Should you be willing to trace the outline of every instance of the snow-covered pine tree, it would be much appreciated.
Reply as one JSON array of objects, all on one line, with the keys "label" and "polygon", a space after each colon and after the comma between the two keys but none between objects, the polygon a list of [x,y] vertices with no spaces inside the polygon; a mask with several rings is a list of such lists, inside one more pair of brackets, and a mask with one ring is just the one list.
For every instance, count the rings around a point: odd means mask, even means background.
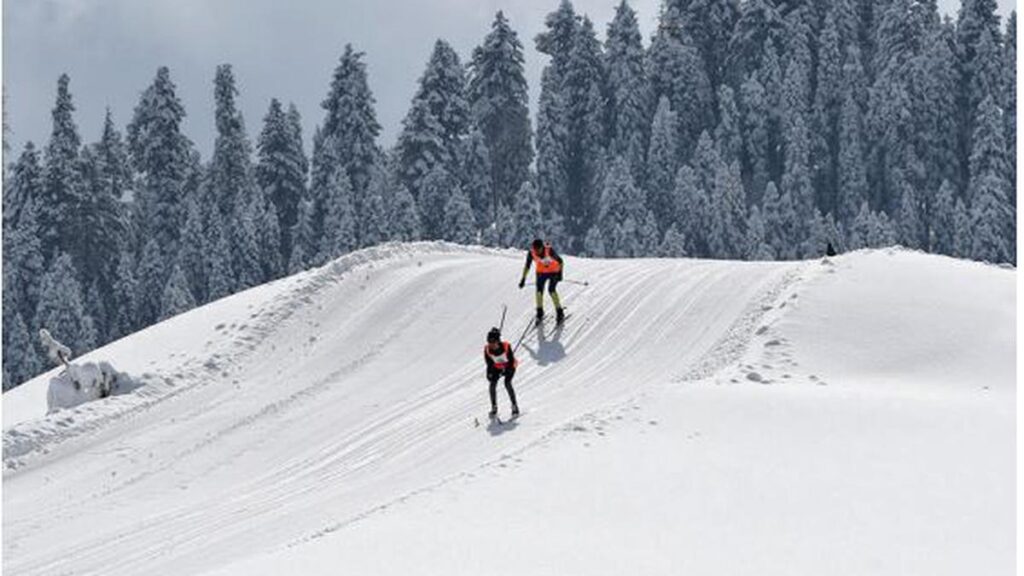
[{"label": "snow-covered pine tree", "polygon": [[138,288],[136,280],[133,253],[128,251],[122,251],[118,259],[111,300],[112,304],[108,311],[109,319],[109,338],[118,339],[131,333],[138,327],[137,314],[137,298]]},{"label": "snow-covered pine tree", "polygon": [[746,234],[743,257],[748,260],[774,260],[774,255],[770,246],[766,241],[764,220],[757,205],[753,205],[749,210],[746,230]]},{"label": "snow-covered pine tree", "polygon": [[213,219],[210,223],[210,229],[207,241],[210,247],[210,253],[207,260],[207,295],[208,301],[213,301],[229,295],[241,288],[240,279],[236,277],[232,269],[232,263],[233,259],[232,250],[231,230],[226,230],[218,219]]},{"label": "snow-covered pine tree", "polygon": [[751,74],[742,85],[740,91],[740,107],[741,105],[743,147],[741,156],[743,173],[746,185],[748,204],[753,205],[760,202],[763,194],[764,188],[768,181],[769,137],[767,132],[768,122],[764,88],[755,75]]},{"label": "snow-covered pine tree", "polygon": [[40,296],[35,322],[41,327],[45,327],[57,338],[73,349],[76,355],[90,350],[95,346],[96,336],[92,318],[86,313],[82,300],[82,289],[76,277],[76,271],[68,254],[60,254],[53,261],[41,280]]},{"label": "snow-covered pine tree", "polygon": [[714,92],[696,48],[682,43],[662,24],[656,34],[648,51],[647,74],[651,87],[652,101],[657,101],[663,96],[667,97],[671,108],[677,114],[679,135],[678,144],[680,158],[684,160],[690,157],[702,131],[713,128],[714,122]]},{"label": "snow-covered pine tree", "polygon": [[332,146],[333,164],[323,167],[331,173],[339,166],[344,170],[350,180],[353,208],[356,214],[361,213],[361,202],[369,182],[370,173],[380,154],[376,141],[381,128],[377,120],[374,108],[375,100],[368,86],[366,66],[362,59],[363,53],[355,51],[351,45],[347,44],[333,75],[329,93],[321,104],[326,113],[322,128],[324,143]]},{"label": "snow-covered pine tree", "polygon": [[840,112],[838,132],[837,183],[836,202],[840,223],[845,226],[850,225],[859,212],[861,203],[868,199],[867,181],[862,126],[861,108],[856,99],[852,75],[856,74],[859,67],[859,58],[852,48],[848,53],[845,67],[843,103]]},{"label": "snow-covered pine tree", "polygon": [[311,263],[316,254],[309,254],[307,247],[313,245],[311,222],[311,215],[312,207],[310,201],[300,200],[297,209],[297,219],[291,233],[293,240],[293,248],[287,266],[287,273],[291,275],[305,270]]},{"label": "snow-covered pine tree", "polygon": [[562,82],[562,90],[567,110],[568,134],[567,203],[563,205],[564,213],[569,232],[575,238],[580,238],[596,216],[598,210],[601,170],[607,142],[606,98],[607,86],[603,52],[590,20],[584,17],[574,37]]},{"label": "snow-covered pine tree", "polygon": [[726,60],[726,76],[730,83],[736,84],[750,77],[761,67],[766,40],[771,39],[777,44],[784,38],[784,23],[774,3],[769,0],[748,0],[739,4],[739,12],[730,42]]},{"label": "snow-covered pine tree", "polygon": [[643,194],[634,184],[627,162],[621,157],[615,157],[605,178],[601,198],[599,217],[596,223],[603,243],[605,256],[623,258],[642,256],[650,239],[643,233],[642,228],[648,213]]},{"label": "snow-covered pine tree", "polygon": [[742,258],[745,251],[745,227],[747,218],[745,200],[738,161],[733,161],[730,165],[720,161],[716,167],[714,192],[710,198],[710,225],[708,241],[709,257],[724,259]]},{"label": "snow-covered pine tree", "polygon": [[136,285],[137,327],[143,327],[153,324],[159,319],[161,311],[161,297],[168,273],[165,269],[166,265],[156,238],[150,238],[143,247],[138,263],[136,279]]},{"label": "snow-covered pine tree", "polygon": [[356,214],[353,205],[353,193],[349,178],[339,169],[328,181],[327,211],[324,218],[320,252],[317,262],[324,263],[355,250],[358,246]]},{"label": "snow-covered pine tree", "polygon": [[281,240],[280,219],[276,211],[276,205],[269,199],[259,194],[250,201],[251,205],[249,209],[254,211],[254,220],[256,228],[256,242],[259,258],[261,273],[261,281],[266,282],[280,277],[285,271],[285,263],[282,258],[280,244]]},{"label": "snow-covered pine tree", "polygon": [[398,171],[404,182],[415,196],[419,195],[423,179],[436,163],[440,163],[451,173],[457,173],[462,143],[468,133],[470,125],[469,109],[466,97],[466,82],[464,69],[456,53],[447,42],[438,39],[413,99],[410,110],[403,122],[403,130],[399,136],[396,151],[398,158]]},{"label": "snow-covered pine tree", "polygon": [[830,5],[818,42],[815,92],[811,120],[812,132],[813,184],[816,195],[816,205],[824,212],[837,211],[838,183],[839,123],[844,94],[842,38],[838,20],[840,8],[847,2],[837,1]]},{"label": "snow-covered pine tree", "polygon": [[177,263],[185,277],[196,302],[203,303],[208,302],[207,287],[208,283],[207,272],[207,261],[210,256],[210,247],[207,241],[207,230],[197,199],[191,196],[185,199],[185,225],[181,235],[181,240]]},{"label": "snow-covered pine tree", "polygon": [[680,232],[674,223],[665,233],[656,255],[667,258],[679,258],[686,257],[687,253],[686,249],[687,241],[684,235]]},{"label": "snow-covered pine tree", "polygon": [[676,204],[675,181],[679,157],[677,141],[678,135],[676,114],[671,110],[668,98],[663,96],[659,100],[650,131],[651,135],[647,158],[647,166],[645,172],[647,176],[646,187],[647,204],[655,213],[660,229],[666,230],[678,219],[678,208]]},{"label": "snow-covered pine tree", "polygon": [[720,156],[725,164],[730,164],[734,161],[739,161],[743,147],[743,142],[741,133],[740,116],[737,107],[733,90],[728,85],[721,85],[718,91],[718,124],[715,130],[715,140],[718,146]]},{"label": "snow-covered pine tree", "polygon": [[445,215],[445,207],[456,183],[449,172],[440,164],[436,164],[424,179],[418,202],[420,221],[424,239],[437,239],[445,237],[444,225]]},{"label": "snow-covered pine tree", "polygon": [[491,180],[492,175],[489,151],[482,132],[474,127],[464,142],[460,156],[460,181],[463,189],[469,197],[474,210],[478,227],[482,228],[492,223],[495,217],[497,200]]},{"label": "snow-covered pine tree", "polygon": [[12,312],[9,316],[6,305],[4,309],[3,352],[3,365],[4,373],[3,390],[7,391],[43,371],[44,366],[42,358],[36,346],[36,339],[29,331],[20,313]]},{"label": "snow-covered pine tree", "polygon": [[[139,204],[139,237],[154,240],[160,257],[170,261],[177,256],[178,240],[184,221],[184,201],[189,168],[191,143],[179,130],[186,112],[177,96],[168,68],[160,67],[153,82],[142,94],[127,129],[127,139],[133,167],[140,177],[134,200]],[[142,305],[140,320],[146,325],[155,320],[157,313]],[[165,282],[159,282],[158,297]]]},{"label": "snow-covered pine tree", "polygon": [[673,220],[686,241],[686,255],[697,257],[705,257],[708,253],[708,237],[710,230],[710,211],[708,193],[702,186],[696,173],[689,165],[685,165],[680,168],[675,177],[674,192],[676,212]]},{"label": "snow-covered pine tree", "polygon": [[196,304],[184,273],[179,265],[175,264],[170,275],[161,297],[161,311],[160,320],[167,319],[194,308]]},{"label": "snow-covered pine tree", "polygon": [[554,63],[545,69],[542,74],[542,85],[537,120],[537,193],[546,214],[550,218],[562,219],[562,214],[567,212],[568,205],[569,131],[566,123],[567,115],[564,96],[556,79]]},{"label": "snow-covered pine tree", "polygon": [[[100,281],[100,293],[109,293],[110,284],[118,254],[128,243],[128,218],[120,195],[126,182],[125,165],[107,166],[107,159],[114,155],[108,148],[116,146],[119,138],[113,128],[108,115],[104,137],[107,141],[84,147],[79,158],[80,190],[71,218],[66,222],[67,230],[75,239],[74,245],[67,250],[79,272],[79,278],[86,286]],[[98,323],[104,323],[104,319],[97,318]]]},{"label": "snow-covered pine tree", "polygon": [[39,153],[30,140],[25,145],[21,153],[11,167],[3,189],[3,229],[6,234],[18,228],[21,214],[30,201],[40,202],[42,198],[43,180],[43,170],[40,162]]},{"label": "snow-covered pine tree", "polygon": [[75,109],[69,89],[69,77],[63,73],[58,80],[56,101],[52,113],[52,129],[50,139],[44,151],[45,164],[41,199],[38,205],[38,220],[44,258],[48,264],[59,253],[68,251],[77,243],[71,228],[75,215],[75,208],[79,205],[83,187],[80,176],[79,153],[81,142],[75,122],[72,115]]},{"label": "snow-covered pine tree", "polygon": [[35,203],[30,197],[22,209],[16,226],[5,226],[3,233],[3,293],[5,313],[19,313],[24,320],[31,325],[35,317],[35,313],[39,298],[39,279],[45,271]]},{"label": "snow-covered pine tree", "polygon": [[635,181],[640,182],[644,181],[645,154],[652,106],[645,68],[645,55],[635,11],[627,4],[626,0],[622,0],[616,9],[615,15],[609,25],[605,43],[605,58],[607,73],[609,118],[608,123],[611,153],[625,157],[629,164]]},{"label": "snow-covered pine tree", "polygon": [[466,245],[479,243],[475,225],[475,220],[468,197],[456,182],[450,192],[444,205],[443,238],[449,241]]},{"label": "snow-covered pine tree", "polygon": [[783,131],[783,73],[777,45],[770,35],[765,41],[761,66],[757,73],[757,78],[764,90],[764,96],[767,139],[766,151],[767,155],[768,179],[773,182],[780,182],[784,168],[783,143],[782,139]]},{"label": "snow-covered pine tree", "polygon": [[895,224],[899,243],[906,247],[914,249],[927,249],[927,240],[926,215],[913,185],[904,178],[901,187],[901,203]]},{"label": "snow-covered pine tree", "polygon": [[970,179],[968,189],[972,221],[971,258],[996,263],[1015,263],[1015,250],[1013,244],[1014,217],[1008,201],[1009,191],[1012,185],[1008,178],[1009,171],[1000,110],[997,106],[993,97],[989,96],[981,102],[976,119],[970,167]]},{"label": "snow-covered pine tree", "polygon": [[[1016,64],[1016,10],[1010,12],[1007,23],[1006,33],[1003,39],[1003,63],[1001,67],[1004,75],[1001,84],[1004,91],[1002,99],[1004,107],[1004,134],[1007,150],[1007,156],[1010,160],[1010,183],[1016,183]],[[1014,210],[1016,220],[1016,186],[1011,186],[1009,201]]]},{"label": "snow-covered pine tree", "polygon": [[522,183],[528,179],[529,167],[533,160],[532,138],[529,114],[527,85],[524,73],[523,47],[503,14],[500,10],[496,15],[491,30],[481,45],[475,48],[469,66],[470,74],[467,93],[474,122],[483,134],[490,153],[493,190],[499,201],[509,201]]},{"label": "snow-covered pine tree", "polygon": [[949,255],[954,255],[955,213],[955,204],[953,187],[948,180],[944,180],[939,189],[931,212],[929,226],[929,237],[930,243],[927,250],[934,253]]},{"label": "snow-covered pine tree", "polygon": [[290,258],[292,247],[292,230],[298,218],[298,204],[306,195],[306,173],[308,165],[303,148],[300,119],[293,104],[286,113],[275,97],[270,103],[268,111],[263,120],[263,126],[257,142],[257,163],[254,171],[256,182],[263,194],[273,203],[278,220],[277,226],[280,231],[280,259],[286,262]]},{"label": "snow-covered pine tree", "polygon": [[391,235],[389,217],[386,206],[387,202],[386,198],[390,195],[388,175],[385,166],[377,165],[372,171],[363,204],[363,211],[358,217],[358,236],[362,247],[377,245],[390,239]]},{"label": "snow-covered pine tree", "polygon": [[389,225],[391,239],[404,242],[419,240],[422,236],[422,231],[419,210],[414,198],[404,185],[399,185],[394,198],[390,214],[391,218]]},{"label": "snow-covered pine tree", "polygon": [[973,233],[972,228],[972,220],[970,212],[961,198],[957,198],[955,204],[953,218],[954,223],[953,236],[953,255],[957,257],[966,258],[971,258]]},{"label": "snow-covered pine tree", "polygon": [[525,247],[534,239],[544,237],[544,221],[541,214],[541,207],[536,189],[533,184],[528,181],[523,183],[514,200],[513,211],[512,246]]}]

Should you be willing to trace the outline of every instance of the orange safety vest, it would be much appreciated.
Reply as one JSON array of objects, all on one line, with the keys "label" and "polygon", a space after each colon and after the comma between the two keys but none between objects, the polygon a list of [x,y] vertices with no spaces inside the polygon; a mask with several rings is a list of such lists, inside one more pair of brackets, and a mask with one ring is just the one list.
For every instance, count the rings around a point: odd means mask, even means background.
[{"label": "orange safety vest", "polygon": [[537,273],[542,274],[557,273],[561,271],[561,264],[551,254],[551,249],[550,245],[546,245],[543,250],[543,256],[536,251],[531,246],[530,251]]},{"label": "orange safety vest", "polygon": [[507,341],[502,342],[503,347],[501,351],[496,354],[492,352],[489,344],[486,344],[484,351],[486,355],[492,359],[495,368],[502,371],[509,363],[511,344]]}]

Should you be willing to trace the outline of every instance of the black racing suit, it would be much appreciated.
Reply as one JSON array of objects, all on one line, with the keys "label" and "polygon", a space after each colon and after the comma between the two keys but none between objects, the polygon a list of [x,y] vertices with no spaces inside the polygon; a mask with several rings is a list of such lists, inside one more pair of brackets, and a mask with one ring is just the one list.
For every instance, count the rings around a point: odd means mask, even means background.
[{"label": "black racing suit", "polygon": [[[496,408],[496,386],[499,379],[504,375],[504,385],[509,397],[512,407],[517,409],[517,402],[514,389],[513,390],[512,381],[516,371],[515,367],[516,363],[514,355],[511,346],[508,346],[508,358],[503,368],[498,368],[490,355],[489,355],[485,349],[484,356],[487,367],[486,372],[486,376],[489,382],[489,393],[492,409]],[[508,343],[502,342],[503,347]],[[497,352],[500,353],[500,347]]]}]

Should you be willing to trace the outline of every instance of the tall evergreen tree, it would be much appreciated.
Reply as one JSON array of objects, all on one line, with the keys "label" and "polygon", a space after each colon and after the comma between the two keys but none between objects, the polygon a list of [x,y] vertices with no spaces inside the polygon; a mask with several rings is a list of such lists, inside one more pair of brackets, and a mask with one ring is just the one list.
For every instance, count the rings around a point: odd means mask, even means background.
[{"label": "tall evergreen tree", "polygon": [[741,156],[743,172],[745,177],[748,201],[751,205],[759,203],[769,177],[769,156],[768,112],[765,92],[756,75],[751,74],[741,87],[742,125],[743,149]]},{"label": "tall evergreen tree", "polygon": [[48,270],[41,280],[40,295],[36,319],[38,325],[49,330],[53,336],[71,348],[76,355],[89,351],[95,346],[96,336],[92,318],[86,313],[82,300],[82,289],[76,277],[76,271],[68,254],[61,254],[55,258]]},{"label": "tall evergreen tree", "polygon": [[444,206],[443,236],[446,240],[465,245],[477,243],[477,237],[474,217],[468,196],[464,193],[459,185],[455,183],[448,196]]},{"label": "tall evergreen tree", "polygon": [[674,222],[677,215],[677,208],[675,204],[675,181],[679,156],[677,141],[678,133],[676,129],[677,121],[676,115],[671,109],[668,99],[663,96],[659,101],[651,129],[650,147],[648,151],[646,172],[647,176],[646,184],[647,204],[654,211],[661,229],[666,230]]},{"label": "tall evergreen tree", "polygon": [[[184,222],[184,204],[192,143],[179,130],[186,112],[177,96],[167,67],[160,67],[152,84],[142,94],[127,129],[128,143],[132,164],[139,177],[139,185],[135,195],[140,217],[140,238],[153,239],[161,257],[170,261],[176,256],[178,238]],[[155,319],[156,313],[142,315],[147,324]],[[158,290],[162,290],[162,280]]]},{"label": "tall evergreen tree", "polygon": [[391,209],[391,220],[389,226],[391,239],[398,241],[412,241],[419,240],[422,236],[422,231],[419,211],[414,198],[404,186],[399,186],[395,193],[395,197]]},{"label": "tall evergreen tree", "polygon": [[769,38],[776,45],[784,39],[784,23],[774,3],[770,0],[748,0],[740,3],[738,16],[728,50],[726,71],[731,83],[738,83],[760,69],[765,54],[763,50]]},{"label": "tall evergreen tree", "polygon": [[675,203],[676,209],[675,224],[686,241],[686,252],[688,256],[705,257],[708,253],[707,242],[710,229],[709,225],[710,215],[709,199],[707,190],[702,187],[695,171],[688,165],[684,165],[678,171],[675,180]]},{"label": "tall evergreen tree", "polygon": [[6,235],[19,227],[22,212],[27,208],[30,202],[37,206],[43,199],[43,171],[38,152],[31,141],[26,143],[22,152],[11,167],[9,176],[5,182],[3,190],[3,229]]},{"label": "tall evergreen tree", "polygon": [[936,253],[954,256],[955,214],[955,197],[953,187],[947,179],[941,185],[936,198],[935,204],[931,212],[931,220],[929,224],[930,234],[929,232],[930,244],[927,250]]},{"label": "tall evergreen tree", "polygon": [[545,236],[543,226],[544,222],[541,217],[541,207],[536,188],[527,180],[516,195],[513,213],[514,222],[512,234],[512,246],[527,246],[533,239]]},{"label": "tall evergreen tree", "polygon": [[639,182],[643,179],[644,159],[652,108],[645,67],[645,55],[635,11],[627,4],[626,0],[622,0],[616,10],[615,15],[608,28],[605,50],[609,101],[609,116],[608,121],[611,153],[625,157],[630,166],[635,180]]},{"label": "tall evergreen tree", "polygon": [[527,86],[524,71],[523,47],[501,11],[496,14],[491,31],[474,51],[470,65],[468,96],[473,119],[483,134],[489,150],[495,201],[509,201],[528,176],[529,167],[533,160],[532,138],[529,117]]},{"label": "tall evergreen tree", "polygon": [[723,161],[718,163],[715,178],[715,191],[711,198],[710,207],[710,232],[708,240],[711,258],[742,258],[745,252],[747,215],[744,194],[738,161],[727,164]]},{"label": "tall evergreen tree", "polygon": [[1009,171],[1006,159],[1001,112],[995,103],[993,97],[989,96],[980,104],[975,124],[970,169],[971,178],[968,186],[972,223],[971,258],[999,263],[1006,262],[1015,263],[1015,252],[1013,238],[1014,219],[1008,199],[1011,184],[1008,179]]},{"label": "tall evergreen tree", "polygon": [[161,320],[167,319],[192,309],[196,304],[184,274],[179,266],[175,265],[172,270],[167,283],[162,293],[161,302]]},{"label": "tall evergreen tree", "polygon": [[490,158],[490,153],[482,132],[478,129],[474,128],[464,142],[461,156],[460,181],[463,189],[469,197],[479,227],[484,227],[495,219],[495,209]]},{"label": "tall evergreen tree", "polygon": [[132,253],[123,250],[118,259],[111,301],[112,305],[108,311],[109,317],[108,334],[111,339],[118,339],[131,333],[138,327],[137,316],[137,296],[138,288],[135,273],[134,259]]},{"label": "tall evergreen tree", "polygon": [[422,76],[409,113],[403,122],[403,129],[398,141],[399,171],[406,185],[418,196],[424,176],[440,161],[450,173],[456,173],[463,141],[467,137],[470,127],[469,107],[466,98],[466,81],[464,69],[456,53],[446,41],[438,40],[435,44],[432,55]]},{"label": "tall evergreen tree", "polygon": [[565,98],[557,82],[554,64],[542,71],[542,84],[537,121],[537,193],[548,221],[568,212],[568,202],[569,134]]},{"label": "tall evergreen tree", "polygon": [[328,186],[327,210],[324,218],[321,242],[319,262],[323,263],[355,250],[358,246],[356,214],[353,205],[353,191],[349,179],[343,171],[339,169],[330,179]]},{"label": "tall evergreen tree", "polygon": [[[333,145],[333,161],[342,167],[350,180],[353,206],[357,214],[361,211],[361,201],[368,185],[371,171],[380,154],[376,141],[381,128],[377,120],[374,108],[375,100],[368,86],[366,67],[362,60],[363,52],[356,52],[349,43],[346,48],[334,72],[329,92],[321,106],[326,112],[323,124],[323,137]],[[335,166],[328,166],[327,170],[333,170]]]},{"label": "tall evergreen tree", "polygon": [[52,111],[52,129],[50,139],[44,151],[45,167],[43,179],[42,196],[38,205],[38,215],[43,253],[48,262],[59,253],[70,249],[76,243],[71,227],[75,214],[74,209],[80,202],[82,191],[79,167],[79,151],[81,141],[72,115],[75,109],[69,89],[69,77],[63,73],[58,80],[56,103]]},{"label": "tall evergreen tree", "polygon": [[692,153],[701,132],[712,127],[714,123],[714,98],[713,89],[697,50],[692,46],[681,43],[662,23],[648,51],[648,76],[654,101],[665,95],[679,119],[679,151],[682,159],[687,159]]},{"label": "tall evergreen tree", "polygon": [[306,195],[306,181],[308,165],[303,148],[300,119],[293,105],[285,112],[277,98],[271,100],[268,111],[263,120],[263,127],[257,142],[258,159],[254,171],[256,182],[263,194],[273,203],[278,219],[277,225],[280,231],[280,258],[285,261],[290,258],[292,247],[292,230],[298,220],[298,204]]}]

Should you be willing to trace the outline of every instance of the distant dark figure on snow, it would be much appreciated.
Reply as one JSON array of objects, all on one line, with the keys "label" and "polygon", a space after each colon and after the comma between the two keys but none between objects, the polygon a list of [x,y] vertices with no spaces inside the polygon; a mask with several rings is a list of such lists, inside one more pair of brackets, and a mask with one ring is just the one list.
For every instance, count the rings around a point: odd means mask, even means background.
[{"label": "distant dark figure on snow", "polygon": [[491,405],[489,416],[493,418],[497,416],[496,387],[499,378],[504,377],[504,385],[509,397],[512,407],[511,413],[513,417],[518,416],[519,410],[512,382],[516,369],[517,363],[510,342],[501,340],[501,331],[497,328],[492,328],[487,335],[487,343],[484,349],[484,357],[486,365],[486,376],[489,382],[489,394]]},{"label": "distant dark figure on snow", "polygon": [[560,299],[556,289],[558,282],[562,281],[563,261],[550,244],[538,239],[534,239],[527,255],[519,287],[524,287],[531,263],[535,264],[536,274],[536,315],[538,323],[544,317],[543,292],[546,284],[552,301],[556,309],[556,319],[559,324],[564,320],[564,311],[560,303]]},{"label": "distant dark figure on snow", "polygon": [[831,241],[827,242],[826,252],[826,256],[827,256],[831,257],[836,255],[836,252],[831,242],[829,242]]}]

